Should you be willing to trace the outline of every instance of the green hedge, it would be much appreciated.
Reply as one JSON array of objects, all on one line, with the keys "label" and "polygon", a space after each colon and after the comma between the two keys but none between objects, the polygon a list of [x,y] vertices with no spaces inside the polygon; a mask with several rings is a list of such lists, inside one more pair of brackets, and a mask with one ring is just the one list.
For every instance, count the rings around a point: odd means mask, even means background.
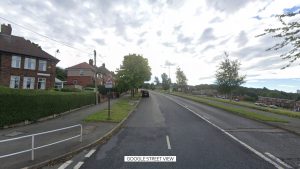
[{"label": "green hedge", "polygon": [[66,111],[95,103],[95,94],[92,92],[65,92],[51,91],[29,90],[25,90],[11,89],[3,87],[0,87],[0,127],[12,124],[21,122],[27,120],[31,121],[35,121],[40,118],[55,114],[58,114]]}]

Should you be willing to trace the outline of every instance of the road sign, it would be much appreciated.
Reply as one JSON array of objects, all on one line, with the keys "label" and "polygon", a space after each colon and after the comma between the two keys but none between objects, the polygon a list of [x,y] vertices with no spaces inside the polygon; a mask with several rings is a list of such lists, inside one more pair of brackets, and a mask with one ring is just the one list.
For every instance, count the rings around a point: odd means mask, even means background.
[{"label": "road sign", "polygon": [[105,88],[112,88],[113,86],[112,77],[113,76],[109,75],[106,80],[105,84]]}]

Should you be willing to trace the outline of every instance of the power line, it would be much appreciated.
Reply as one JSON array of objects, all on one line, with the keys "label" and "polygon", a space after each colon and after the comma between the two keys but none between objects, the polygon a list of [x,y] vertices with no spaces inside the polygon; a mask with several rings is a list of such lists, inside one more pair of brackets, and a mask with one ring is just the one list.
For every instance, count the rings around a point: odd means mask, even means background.
[{"label": "power line", "polygon": [[48,36],[41,34],[30,29],[19,24],[17,24],[17,23],[7,19],[1,16],[0,17],[0,18],[4,20],[20,27],[24,29],[40,36],[55,42],[60,44],[64,46],[66,46],[73,49],[81,52],[91,54],[87,52],[80,49],[74,47],[64,42],[62,42]]}]

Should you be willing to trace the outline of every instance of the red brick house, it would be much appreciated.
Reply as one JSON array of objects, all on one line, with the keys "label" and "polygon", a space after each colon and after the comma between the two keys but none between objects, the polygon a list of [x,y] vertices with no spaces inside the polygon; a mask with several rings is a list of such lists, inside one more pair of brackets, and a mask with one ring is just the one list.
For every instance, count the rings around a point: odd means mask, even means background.
[{"label": "red brick house", "polygon": [[5,86],[12,88],[29,89],[46,89],[53,88],[55,83],[55,73],[56,65],[59,61],[58,59],[52,56],[46,52],[42,50],[40,46],[32,42],[21,37],[16,36],[12,35],[12,29],[10,24],[7,25],[3,24],[1,25],[0,40],[0,85]]},{"label": "red brick house", "polygon": [[94,84],[95,75],[96,73],[96,81],[97,85],[104,85],[105,81],[109,75],[110,76],[113,75],[113,72],[110,72],[105,66],[105,64],[101,64],[103,65],[99,67],[95,67],[95,65],[93,65],[93,60],[91,59],[90,58],[89,63],[83,62],[79,64],[66,68],[67,72],[67,84],[70,85],[79,85],[83,87],[90,86],[94,86],[95,82]]}]

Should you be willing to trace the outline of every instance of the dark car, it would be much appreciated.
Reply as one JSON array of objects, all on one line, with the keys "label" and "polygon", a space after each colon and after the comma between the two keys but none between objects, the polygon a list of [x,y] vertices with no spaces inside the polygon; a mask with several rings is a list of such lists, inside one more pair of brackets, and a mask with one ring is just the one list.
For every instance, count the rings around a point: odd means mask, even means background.
[{"label": "dark car", "polygon": [[142,96],[143,97],[149,97],[149,92],[146,90],[141,90]]}]

